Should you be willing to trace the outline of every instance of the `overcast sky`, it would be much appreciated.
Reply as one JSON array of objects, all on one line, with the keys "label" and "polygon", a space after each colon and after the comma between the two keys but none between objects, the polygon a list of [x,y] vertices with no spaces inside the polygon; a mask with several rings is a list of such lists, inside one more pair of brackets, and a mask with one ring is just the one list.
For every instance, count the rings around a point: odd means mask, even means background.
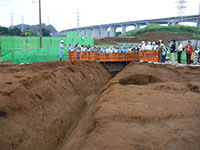
[{"label": "overcast sky", "polygon": [[[80,25],[81,27],[85,26],[103,24],[128,21],[133,21],[147,19],[153,19],[160,18],[177,16],[178,12],[176,8],[178,6],[177,1],[179,0],[41,0],[42,12],[42,23],[48,24],[49,23],[53,25],[58,31],[77,27],[77,20],[76,18],[78,9],[80,12]],[[22,15],[25,24],[29,24],[31,25],[39,23],[39,15],[38,0],[0,0],[0,26],[4,26],[9,27],[11,24],[11,13],[13,13],[13,25],[22,24]],[[194,15],[198,14],[199,4],[199,0],[187,0],[187,7],[185,15]]]}]

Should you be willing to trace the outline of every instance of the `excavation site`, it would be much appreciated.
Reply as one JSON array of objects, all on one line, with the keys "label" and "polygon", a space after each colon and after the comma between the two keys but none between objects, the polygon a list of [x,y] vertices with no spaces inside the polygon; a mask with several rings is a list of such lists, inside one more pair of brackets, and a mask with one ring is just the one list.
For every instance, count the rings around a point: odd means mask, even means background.
[{"label": "excavation site", "polygon": [[166,64],[140,63],[131,62],[115,75],[110,75],[112,74],[103,64],[95,62],[80,62],[59,61],[55,62],[43,62],[30,64],[16,65],[0,65],[0,150],[200,150],[200,67],[190,66],[178,66]]}]

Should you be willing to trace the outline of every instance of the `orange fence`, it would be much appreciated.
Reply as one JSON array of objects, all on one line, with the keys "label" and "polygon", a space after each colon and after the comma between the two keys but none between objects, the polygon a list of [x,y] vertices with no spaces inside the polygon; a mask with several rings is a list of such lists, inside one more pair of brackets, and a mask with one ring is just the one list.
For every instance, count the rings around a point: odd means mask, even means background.
[{"label": "orange fence", "polygon": [[143,51],[142,50],[141,55],[140,61],[149,62],[158,62],[159,58],[158,57],[158,51]]},{"label": "orange fence", "polygon": [[69,60],[72,61],[93,61],[106,62],[125,61],[136,61],[153,62],[158,62],[158,51],[143,51],[141,52],[137,52],[119,53],[107,53],[89,52],[79,52],[81,53],[75,52],[68,52],[69,54]]}]

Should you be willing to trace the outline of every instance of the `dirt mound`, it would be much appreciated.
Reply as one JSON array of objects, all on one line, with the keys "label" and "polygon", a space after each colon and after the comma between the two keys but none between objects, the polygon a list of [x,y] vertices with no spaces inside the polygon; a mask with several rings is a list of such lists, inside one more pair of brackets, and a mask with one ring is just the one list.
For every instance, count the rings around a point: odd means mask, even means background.
[{"label": "dirt mound", "polygon": [[119,83],[122,85],[132,85],[130,84],[137,85],[146,85],[150,83],[157,83],[163,81],[157,77],[150,75],[138,74],[134,74],[136,75],[131,75],[126,77],[119,80]]},{"label": "dirt mound", "polygon": [[145,33],[137,36],[133,38],[113,38],[109,37],[100,39],[99,40],[95,40],[95,43],[93,44],[97,45],[103,43],[114,45],[117,45],[117,43],[141,43],[141,41],[157,41],[161,39],[162,40],[166,43],[169,41],[174,40],[178,41],[179,40],[189,40],[194,39],[196,38],[189,34],[172,33],[155,33],[151,32],[149,33]]},{"label": "dirt mound", "polygon": [[[199,93],[192,90],[197,91],[196,86],[200,86],[200,69],[189,67],[178,67],[167,65],[163,65],[141,64],[131,63],[105,86],[104,88],[87,109],[81,118],[77,126],[74,130],[61,149],[64,150],[103,150],[121,150],[160,149],[165,150],[169,149],[198,150],[200,149],[200,108]],[[121,85],[120,82],[124,80],[129,83],[129,78],[131,82],[135,82],[135,77],[138,81],[138,74],[143,75],[149,80],[153,76],[158,78],[158,81],[162,80],[163,82],[157,82],[154,84],[139,85],[133,84]]]},{"label": "dirt mound", "polygon": [[91,94],[95,94],[108,82],[111,77],[109,73],[105,70],[103,66],[97,63],[78,62],[74,63],[66,62],[50,62],[46,63],[37,63],[29,65],[25,65],[1,67],[0,78],[0,149],[3,150],[15,149],[22,150],[55,150],[58,146],[70,133],[79,118],[81,113],[87,105],[85,98]]}]

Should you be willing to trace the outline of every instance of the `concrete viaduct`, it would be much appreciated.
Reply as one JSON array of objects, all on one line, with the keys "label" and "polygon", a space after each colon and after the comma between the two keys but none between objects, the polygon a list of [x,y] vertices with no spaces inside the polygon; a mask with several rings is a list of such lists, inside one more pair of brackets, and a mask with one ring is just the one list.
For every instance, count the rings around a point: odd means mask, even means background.
[{"label": "concrete viaduct", "polygon": [[[136,30],[142,26],[143,26],[151,24],[158,24],[163,25],[161,24],[170,25],[177,24],[181,22],[192,22],[197,23],[198,20],[200,16],[198,15],[189,15],[191,16],[174,17],[157,19],[143,20],[135,21],[123,22],[107,24],[97,25],[90,26],[77,28],[70,29],[64,30],[59,33],[62,35],[66,35],[67,32],[77,32],[82,35],[84,35],[88,37],[100,38],[109,37],[115,37],[116,35],[116,29],[118,28],[122,28],[122,33],[125,33],[128,26],[134,26]],[[108,29],[110,30],[108,33]]]}]

